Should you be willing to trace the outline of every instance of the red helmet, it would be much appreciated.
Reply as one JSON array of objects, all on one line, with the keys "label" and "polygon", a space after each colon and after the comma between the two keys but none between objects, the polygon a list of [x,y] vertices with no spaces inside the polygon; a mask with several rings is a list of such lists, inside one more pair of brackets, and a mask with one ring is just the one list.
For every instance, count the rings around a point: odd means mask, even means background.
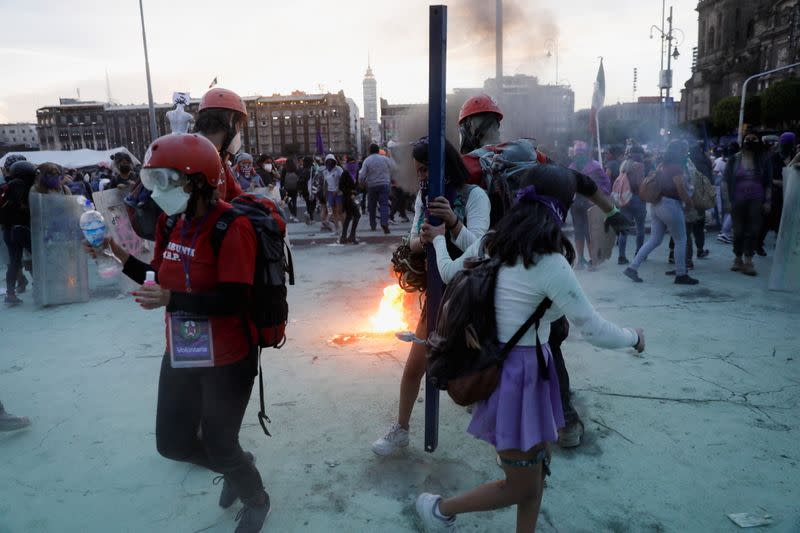
[{"label": "red helmet", "polygon": [[[211,141],[198,134],[168,134],[157,139],[153,142],[146,153],[141,175],[143,185],[151,190],[156,186],[167,187],[170,180],[175,180],[181,175],[202,174],[210,186],[217,188],[224,180],[224,172],[218,151]],[[178,171],[177,173],[163,172],[166,170]]]},{"label": "red helmet", "polygon": [[247,116],[247,110],[244,102],[240,96],[234,92],[230,90],[222,88],[213,88],[204,94],[201,100],[198,111],[202,111],[206,109],[216,108],[233,110]]},{"label": "red helmet", "polygon": [[482,94],[468,98],[460,110],[458,122],[460,124],[467,118],[476,114],[483,113],[495,113],[498,117],[499,121],[503,119],[503,115],[496,101],[490,96],[486,94]]}]

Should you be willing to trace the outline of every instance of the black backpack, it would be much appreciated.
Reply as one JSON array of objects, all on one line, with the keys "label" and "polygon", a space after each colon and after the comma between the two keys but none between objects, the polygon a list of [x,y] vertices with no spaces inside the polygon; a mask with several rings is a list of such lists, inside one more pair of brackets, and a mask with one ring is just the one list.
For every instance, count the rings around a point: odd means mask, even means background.
[{"label": "black backpack", "polygon": [[[218,256],[225,236],[230,225],[239,217],[246,216],[255,230],[257,245],[255,273],[253,283],[252,303],[248,314],[258,330],[258,339],[251,339],[251,343],[259,348],[281,348],[286,342],[285,330],[288,321],[287,278],[290,285],[294,285],[295,280],[291,252],[285,243],[286,227],[285,217],[280,209],[269,199],[249,194],[243,194],[230,202],[234,208],[223,212],[217,221],[211,236],[211,243],[215,256]],[[265,422],[271,422],[265,413],[263,378],[259,355],[259,376],[260,410],[258,417],[262,428],[266,434],[270,435]],[[169,238],[178,216],[167,217],[164,227],[165,240]]]},{"label": "black backpack", "polygon": [[[495,291],[497,275],[502,263],[497,259],[485,258],[482,251],[480,258],[467,261],[463,270],[459,271],[446,288],[439,309],[436,328],[428,340],[429,351],[427,372],[432,384],[442,390],[446,390],[458,405],[468,405],[488,398],[497,386],[503,362],[513,348],[532,325],[538,328],[539,322],[552,303],[549,299],[545,298],[530,317],[501,349],[498,338],[495,309]],[[549,376],[540,343],[537,335],[537,360],[541,377],[546,380]]]}]

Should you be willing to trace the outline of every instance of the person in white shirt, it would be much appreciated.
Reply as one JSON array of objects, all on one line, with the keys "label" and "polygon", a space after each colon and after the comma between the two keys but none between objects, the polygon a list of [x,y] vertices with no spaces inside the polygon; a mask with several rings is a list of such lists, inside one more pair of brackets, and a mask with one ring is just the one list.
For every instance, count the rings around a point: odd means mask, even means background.
[{"label": "person in white shirt", "polygon": [[490,233],[470,246],[460,258],[448,258],[443,226],[423,224],[422,237],[432,239],[437,252],[437,261],[442,280],[447,284],[463,266],[465,258],[479,256],[482,246],[486,256],[502,260],[495,287],[495,309],[499,342],[507,342],[546,297],[553,303],[541,320],[537,331],[528,330],[504,362],[499,384],[490,398],[475,405],[468,433],[494,446],[506,477],[504,481],[489,482],[450,499],[424,492],[417,500],[417,512],[429,531],[454,529],[455,515],[517,506],[517,531],[534,530],[541,502],[544,476],[549,472],[549,443],[557,440],[557,430],[564,425],[557,377],[548,343],[543,345],[544,368],[537,362],[535,338],[548,339],[550,322],[563,315],[580,330],[585,340],[601,348],[616,349],[633,347],[641,353],[645,346],[643,330],[621,328],[602,318],[592,306],[582,289],[572,268],[575,257],[574,247],[560,229],[574,194],[565,194],[563,173],[568,171],[548,163],[531,168],[522,179],[515,205]]},{"label": "person in white shirt", "polygon": [[343,171],[336,158],[333,154],[328,154],[325,158],[322,174],[324,181],[326,193],[327,216],[323,219],[322,226],[330,228],[331,218],[333,222],[335,230],[339,232],[339,224],[342,217],[343,197],[339,187],[340,181]]},{"label": "person in white shirt", "polygon": [[[445,195],[429,202],[427,208],[430,215],[443,221],[445,247],[436,254],[445,254],[450,259],[459,257],[472,244],[479,241],[489,228],[490,212],[490,200],[481,187],[466,184],[468,175],[457,149],[447,141],[445,151]],[[408,445],[410,416],[419,393],[421,381],[426,371],[426,346],[418,344],[413,344],[406,362],[400,388],[400,399],[397,419],[385,436],[373,442],[372,451],[381,456],[389,455]],[[425,245],[431,241],[419,232],[427,220],[422,191],[419,191],[415,205],[415,214],[409,237],[412,253],[423,254]],[[412,153],[416,170],[421,186],[428,181],[428,138],[423,138],[414,145]],[[427,309],[424,305],[415,334],[422,339],[427,338]]]}]

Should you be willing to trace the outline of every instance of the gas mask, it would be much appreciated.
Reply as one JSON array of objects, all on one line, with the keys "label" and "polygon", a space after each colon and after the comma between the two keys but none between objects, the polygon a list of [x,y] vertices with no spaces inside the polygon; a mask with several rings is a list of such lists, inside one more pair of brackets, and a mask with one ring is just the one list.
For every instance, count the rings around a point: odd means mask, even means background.
[{"label": "gas mask", "polygon": [[189,193],[185,192],[181,186],[167,187],[169,188],[154,187],[151,196],[154,201],[169,217],[186,211],[190,195]]},{"label": "gas mask", "polygon": [[122,174],[127,174],[132,171],[132,166],[129,164],[121,164],[119,168],[119,169]]},{"label": "gas mask", "polygon": [[241,133],[237,132],[232,138],[227,147],[226,150],[229,154],[234,155],[240,151],[242,146]]},{"label": "gas mask", "polygon": [[459,127],[460,149],[460,154],[467,154],[481,147],[494,142],[495,138],[499,139],[499,122],[494,114],[483,113],[478,115],[470,116],[463,120]]}]

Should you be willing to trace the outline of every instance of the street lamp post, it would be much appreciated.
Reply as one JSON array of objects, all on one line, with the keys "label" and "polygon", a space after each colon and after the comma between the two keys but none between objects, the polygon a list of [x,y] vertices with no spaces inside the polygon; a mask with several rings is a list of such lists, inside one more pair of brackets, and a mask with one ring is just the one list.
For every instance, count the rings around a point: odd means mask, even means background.
[{"label": "street lamp post", "polygon": [[[670,7],[669,16],[665,20],[666,9],[665,0],[662,0],[662,23],[661,27],[651,25],[650,32],[650,37],[652,40],[654,30],[660,34],[662,40],[660,57],[661,65],[661,69],[659,77],[660,98],[662,104],[659,113],[659,123],[662,130],[666,132],[664,117],[664,110],[670,99],[670,94],[673,76],[671,67],[672,59],[677,60],[680,55],[677,48],[680,43],[672,44],[675,39],[674,32],[681,32],[681,44],[685,36],[682,30],[673,27],[673,7]],[[665,43],[667,46],[666,55],[667,63],[667,67],[664,71],[664,67]],[[665,23],[669,23],[669,27],[665,30]]]},{"label": "street lamp post", "polygon": [[738,132],[738,142],[741,146],[743,139],[743,134],[744,116],[746,99],[747,87],[750,81],[764,76],[782,71],[791,69],[796,67],[800,67],[800,62],[796,63],[759,73],[749,77],[744,82],[742,86],[739,117]]},{"label": "street lamp post", "polygon": [[554,56],[555,60],[555,85],[559,85],[559,68],[558,45],[558,41],[555,39],[549,39],[545,42],[545,46],[547,49],[547,56],[549,57]]},{"label": "street lamp post", "polygon": [[142,31],[143,44],[145,59],[146,76],[148,95],[151,142],[154,141],[158,137],[156,125],[156,118],[152,91],[150,70],[146,34],[142,0],[139,0]]}]

